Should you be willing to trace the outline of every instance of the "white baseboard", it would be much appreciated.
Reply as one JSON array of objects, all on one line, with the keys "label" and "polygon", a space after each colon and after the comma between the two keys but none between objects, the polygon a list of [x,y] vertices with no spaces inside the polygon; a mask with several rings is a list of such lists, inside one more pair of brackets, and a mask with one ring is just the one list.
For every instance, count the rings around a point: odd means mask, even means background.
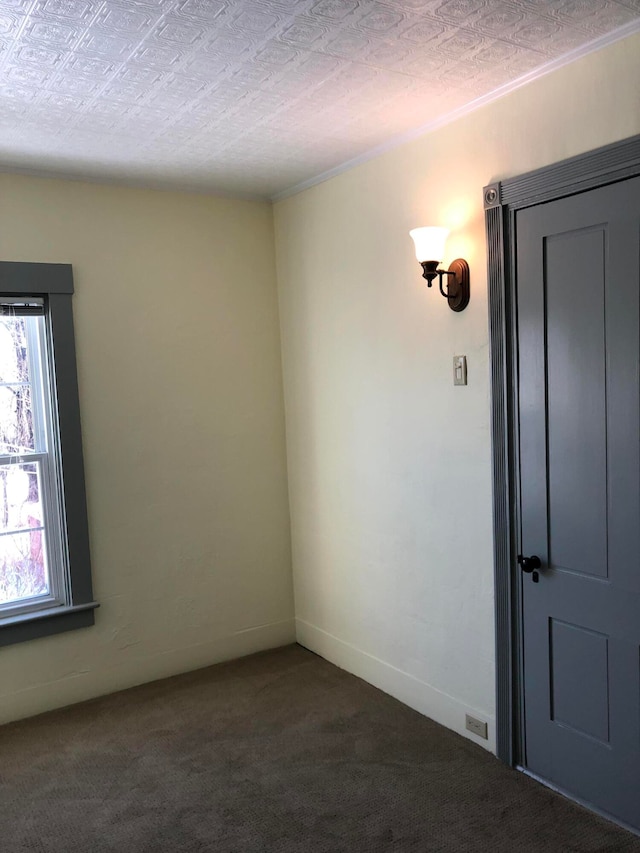
[{"label": "white baseboard", "polygon": [[295,642],[295,624],[292,618],[278,622],[240,630],[231,635],[214,638],[208,642],[169,650],[147,657],[132,655],[124,662],[116,666],[98,668],[74,673],[65,678],[45,683],[41,683],[17,692],[4,694],[0,702],[0,725],[149,682],[243,657],[254,653],[284,646]]},{"label": "white baseboard", "polygon": [[[303,620],[296,618],[296,638],[298,643],[334,664],[373,685],[417,711],[490,751],[495,753],[495,719],[465,704],[407,673],[371,655]],[[482,739],[465,729],[465,717],[467,713],[488,723],[489,740]]]}]

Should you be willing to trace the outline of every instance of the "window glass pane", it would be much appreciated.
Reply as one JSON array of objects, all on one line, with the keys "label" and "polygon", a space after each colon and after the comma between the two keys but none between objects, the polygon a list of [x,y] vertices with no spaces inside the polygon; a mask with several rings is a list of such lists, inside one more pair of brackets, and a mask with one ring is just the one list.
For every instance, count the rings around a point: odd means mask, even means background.
[{"label": "window glass pane", "polygon": [[31,387],[27,385],[10,384],[8,385],[0,385],[0,455],[14,455],[27,453],[35,450],[31,396]]},{"label": "window glass pane", "polygon": [[5,604],[36,596],[49,594],[49,584],[43,530],[37,529],[21,533],[0,535],[0,604]]},{"label": "window glass pane", "polygon": [[39,386],[41,372],[39,344],[40,317],[30,317],[0,316],[0,455],[18,455],[44,449],[44,428],[41,390]]},{"label": "window glass pane", "polygon": [[18,531],[26,529],[44,527],[44,520],[41,495],[40,475],[40,463],[34,462],[18,464],[0,465],[0,538],[8,531]]},{"label": "window glass pane", "polygon": [[8,316],[0,316],[0,383],[30,383],[29,365],[27,355],[27,323],[35,318]]},{"label": "window glass pane", "polygon": [[40,483],[40,463],[0,465],[0,604],[49,593],[49,573],[44,544],[44,522]]}]

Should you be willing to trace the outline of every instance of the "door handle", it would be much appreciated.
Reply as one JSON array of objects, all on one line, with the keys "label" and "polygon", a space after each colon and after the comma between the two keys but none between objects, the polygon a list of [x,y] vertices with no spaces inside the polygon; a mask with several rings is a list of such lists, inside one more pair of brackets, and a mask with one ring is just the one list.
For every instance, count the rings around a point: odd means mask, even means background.
[{"label": "door handle", "polygon": [[531,573],[541,568],[541,562],[539,556],[534,555],[527,557],[518,554],[517,561],[524,573]]}]

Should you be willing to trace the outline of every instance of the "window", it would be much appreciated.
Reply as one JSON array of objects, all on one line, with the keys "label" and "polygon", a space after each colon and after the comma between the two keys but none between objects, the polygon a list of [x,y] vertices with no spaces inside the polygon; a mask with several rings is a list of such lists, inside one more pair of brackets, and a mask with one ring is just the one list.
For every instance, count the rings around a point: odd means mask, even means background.
[{"label": "window", "polygon": [[71,299],[73,284],[70,266],[0,262],[0,646],[93,624],[95,606],[92,595]]}]

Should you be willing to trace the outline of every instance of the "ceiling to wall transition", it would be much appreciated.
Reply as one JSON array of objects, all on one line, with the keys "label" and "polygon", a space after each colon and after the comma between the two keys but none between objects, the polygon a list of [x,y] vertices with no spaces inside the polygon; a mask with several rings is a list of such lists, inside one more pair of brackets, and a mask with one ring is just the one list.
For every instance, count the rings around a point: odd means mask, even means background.
[{"label": "ceiling to wall transition", "polygon": [[640,27],[640,0],[328,0],[0,0],[0,167],[271,197],[315,178],[394,139],[443,117],[504,85],[600,38]]}]

